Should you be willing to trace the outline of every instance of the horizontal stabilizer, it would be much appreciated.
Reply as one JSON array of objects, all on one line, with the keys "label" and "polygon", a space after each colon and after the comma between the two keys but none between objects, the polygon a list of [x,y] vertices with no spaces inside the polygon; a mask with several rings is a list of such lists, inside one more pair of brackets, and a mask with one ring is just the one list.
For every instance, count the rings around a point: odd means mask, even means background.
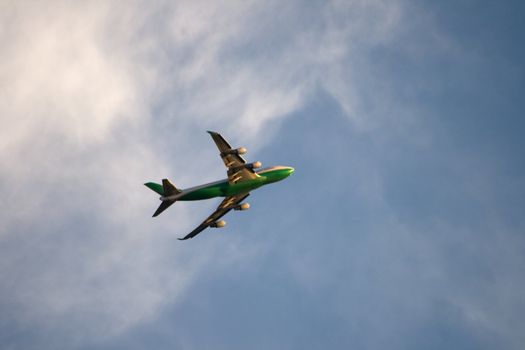
[{"label": "horizontal stabilizer", "polygon": [[167,197],[179,194],[181,191],[175,187],[176,186],[167,179],[162,179],[162,185],[152,182],[150,182],[143,184],[155,192],[161,195],[162,202],[156,211],[153,215],[153,217],[156,217],[173,204],[176,200],[172,198],[168,199],[162,197]]},{"label": "horizontal stabilizer", "polygon": [[172,205],[175,201],[163,201],[160,205],[156,211],[153,215],[153,217],[155,217],[162,213],[165,210]]},{"label": "horizontal stabilizer", "polygon": [[176,186],[167,179],[163,179],[162,181],[163,187],[164,196],[166,197],[180,193],[181,193],[181,191],[175,187]]}]

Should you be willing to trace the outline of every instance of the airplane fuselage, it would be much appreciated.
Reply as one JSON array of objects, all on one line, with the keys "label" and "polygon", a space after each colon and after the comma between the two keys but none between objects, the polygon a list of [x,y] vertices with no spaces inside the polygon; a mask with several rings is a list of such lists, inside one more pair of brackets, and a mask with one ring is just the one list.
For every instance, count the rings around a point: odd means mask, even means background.
[{"label": "airplane fuselage", "polygon": [[229,178],[182,190],[178,188],[167,178],[162,179],[162,184],[147,181],[144,185],[161,196],[161,203],[153,214],[155,218],[177,201],[189,201],[204,200],[219,197],[225,197],[214,212],[207,217],[202,223],[189,233],[179,240],[191,239],[207,228],[211,227],[216,228],[224,227],[226,222],[220,219],[232,210],[241,211],[249,209],[251,204],[243,201],[249,196],[250,192],[262,186],[280,181],[288,177],[294,172],[294,168],[286,166],[275,166],[258,170],[262,166],[260,161],[249,163],[241,156],[247,152],[245,147],[233,148],[218,132],[208,131],[219,151],[220,157],[227,169],[227,177]]},{"label": "airplane fuselage", "polygon": [[[237,183],[231,183],[226,179],[182,190],[182,192],[168,197],[161,197],[161,200],[165,201],[170,200],[183,201],[187,201],[208,199],[216,197],[226,197],[249,192],[262,186],[279,181],[283,180],[294,172],[294,168],[283,166],[275,166],[268,168],[262,169],[257,172],[258,177],[257,178]],[[159,190],[162,190],[162,186],[159,184]]]}]

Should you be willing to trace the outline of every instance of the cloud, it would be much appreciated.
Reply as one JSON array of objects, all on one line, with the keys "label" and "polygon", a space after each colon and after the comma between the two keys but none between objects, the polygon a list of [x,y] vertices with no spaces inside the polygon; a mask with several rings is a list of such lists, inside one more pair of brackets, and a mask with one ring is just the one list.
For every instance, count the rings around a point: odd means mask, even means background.
[{"label": "cloud", "polygon": [[199,269],[216,252],[204,242],[198,250],[173,245],[173,221],[179,230],[197,222],[201,216],[182,206],[168,219],[153,221],[148,217],[157,202],[144,200],[149,194],[139,186],[144,181],[169,174],[178,166],[176,183],[191,185],[223,173],[205,173],[213,153],[197,150],[194,130],[219,129],[240,143],[250,140],[256,150],[273,136],[265,131],[302,106],[320,86],[335,97],[349,117],[363,127],[375,122],[363,116],[358,81],[370,67],[364,61],[369,48],[392,41],[402,21],[403,7],[397,2],[319,2],[307,8],[298,2],[231,2],[227,4],[206,1],[131,3],[92,2],[84,4],[57,1],[4,3],[0,16],[4,24],[0,37],[0,112],[3,126],[0,131],[0,194],[3,199],[0,209],[0,265],[3,277],[0,320],[7,332],[34,328],[57,335],[70,330],[69,343],[112,336],[154,316],[162,305],[180,300]]}]

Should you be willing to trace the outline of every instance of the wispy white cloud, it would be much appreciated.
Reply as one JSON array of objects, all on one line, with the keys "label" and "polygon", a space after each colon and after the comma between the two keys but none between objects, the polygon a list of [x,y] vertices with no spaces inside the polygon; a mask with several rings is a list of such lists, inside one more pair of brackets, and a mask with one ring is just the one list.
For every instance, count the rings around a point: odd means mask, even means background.
[{"label": "wispy white cloud", "polygon": [[[83,4],[57,1],[4,3],[0,16],[3,28],[0,34],[0,113],[3,126],[0,130],[0,194],[2,198],[0,221],[1,270],[5,283],[1,287],[3,323],[9,328],[14,324],[47,329],[75,326],[71,339],[111,336],[152,316],[164,303],[177,301],[212,250],[203,244],[197,257],[189,250],[171,248],[172,223],[161,221],[153,224],[149,217],[155,203],[146,201],[139,182],[171,172],[168,157],[190,169],[177,180],[189,185],[208,178],[195,170],[204,168],[207,160],[186,153],[183,147],[163,152],[162,144],[195,145],[191,128],[218,128],[242,141],[259,135],[258,148],[265,142],[265,128],[301,107],[318,86],[330,92],[359,125],[374,124],[360,113],[360,69],[371,69],[364,61],[368,48],[389,43],[401,26],[403,6],[396,2],[325,2],[306,7],[300,3],[264,2],[232,2],[225,4],[204,1],[115,3],[93,2]],[[172,216],[181,228],[200,219],[181,206]]]}]

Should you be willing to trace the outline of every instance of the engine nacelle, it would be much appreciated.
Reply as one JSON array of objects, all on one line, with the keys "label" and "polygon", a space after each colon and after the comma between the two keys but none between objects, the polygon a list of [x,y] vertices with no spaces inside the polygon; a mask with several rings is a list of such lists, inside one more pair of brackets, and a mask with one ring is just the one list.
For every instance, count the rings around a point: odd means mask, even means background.
[{"label": "engine nacelle", "polygon": [[217,221],[211,224],[210,227],[217,228],[221,228],[225,226],[226,226],[226,221],[222,220],[218,221]]},{"label": "engine nacelle", "polygon": [[256,161],[256,162],[244,164],[236,167],[230,167],[227,173],[230,175],[239,171],[245,168],[248,169],[254,169],[262,167],[262,163],[260,161]]},{"label": "engine nacelle", "polygon": [[256,161],[256,162],[246,164],[240,167],[240,168],[244,167],[250,169],[254,169],[262,167],[262,163],[260,161]]},{"label": "engine nacelle", "polygon": [[248,203],[241,203],[243,204],[236,205],[234,208],[234,210],[248,210],[250,208],[250,204]]},{"label": "engine nacelle", "polygon": [[251,163],[250,166],[251,169],[261,168],[262,167],[262,163],[259,161],[258,161]]},{"label": "engine nacelle", "polygon": [[222,155],[234,154],[239,155],[245,154],[247,153],[247,149],[244,147],[240,147],[236,149],[231,149],[224,152],[222,152]]}]

